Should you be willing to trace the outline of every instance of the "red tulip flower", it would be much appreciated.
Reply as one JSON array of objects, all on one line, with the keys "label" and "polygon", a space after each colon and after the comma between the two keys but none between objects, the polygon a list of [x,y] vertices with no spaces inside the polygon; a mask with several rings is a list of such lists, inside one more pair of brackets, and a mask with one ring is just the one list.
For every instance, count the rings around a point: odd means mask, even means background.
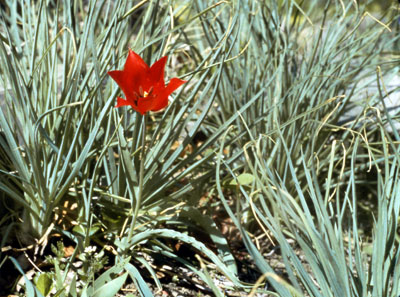
[{"label": "red tulip flower", "polygon": [[179,87],[186,82],[177,78],[172,78],[167,86],[165,85],[164,78],[164,70],[167,59],[167,55],[157,61],[150,67],[146,64],[142,58],[130,49],[123,71],[117,70],[107,72],[117,83],[125,95],[126,99],[117,97],[117,105],[114,107],[129,106],[143,115],[149,111],[158,111],[164,108],[168,105],[168,96]]}]

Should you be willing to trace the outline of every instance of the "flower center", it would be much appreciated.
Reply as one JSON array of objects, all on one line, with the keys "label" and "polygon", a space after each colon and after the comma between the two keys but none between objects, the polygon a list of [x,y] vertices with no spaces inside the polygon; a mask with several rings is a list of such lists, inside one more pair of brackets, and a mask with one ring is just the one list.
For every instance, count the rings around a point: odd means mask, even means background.
[{"label": "flower center", "polygon": [[153,88],[153,86],[150,87],[149,91],[144,91],[142,86],[140,86],[138,91],[140,92],[136,93],[138,92],[134,92],[134,94],[136,98],[134,100],[135,105],[139,104],[138,103],[138,100],[143,98],[147,98],[152,96]]},{"label": "flower center", "polygon": [[137,97],[145,98],[151,95],[153,91],[153,87],[154,86],[150,87],[149,91],[144,91],[141,85],[139,88],[139,94],[138,94],[139,96]]}]

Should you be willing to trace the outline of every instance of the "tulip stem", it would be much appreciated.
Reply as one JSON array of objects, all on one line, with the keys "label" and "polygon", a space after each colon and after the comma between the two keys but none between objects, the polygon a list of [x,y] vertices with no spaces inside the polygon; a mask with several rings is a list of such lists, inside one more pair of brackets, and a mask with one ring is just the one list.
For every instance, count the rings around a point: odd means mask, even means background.
[{"label": "tulip stem", "polygon": [[128,237],[128,243],[129,243],[132,237],[135,227],[140,207],[143,193],[144,168],[145,159],[146,153],[145,145],[146,135],[146,114],[142,116],[142,130],[141,147],[142,147],[141,151],[141,155],[139,177],[139,185],[138,194],[136,198],[136,200],[134,214],[131,226]]}]

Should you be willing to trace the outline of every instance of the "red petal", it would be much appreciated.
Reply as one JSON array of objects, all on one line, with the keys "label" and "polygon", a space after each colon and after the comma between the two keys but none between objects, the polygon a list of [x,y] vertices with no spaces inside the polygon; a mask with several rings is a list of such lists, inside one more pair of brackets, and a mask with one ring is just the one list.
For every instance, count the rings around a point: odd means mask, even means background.
[{"label": "red petal", "polygon": [[140,56],[130,49],[129,52],[126,62],[124,66],[124,71],[126,71],[130,73],[131,74],[137,72],[141,72],[142,74],[148,71],[149,67]]},{"label": "red petal", "polygon": [[134,91],[138,92],[137,91],[133,86],[130,76],[128,75],[123,71],[116,70],[114,71],[109,71],[108,73],[115,81],[119,86],[125,95],[127,97],[132,96]]},{"label": "red petal", "polygon": [[167,107],[168,103],[168,96],[163,95],[161,96],[156,97],[153,105],[151,110],[154,111],[158,111],[166,107]]},{"label": "red petal", "polygon": [[131,106],[131,104],[129,103],[130,102],[122,98],[118,97],[117,98],[117,104],[114,106],[117,108],[123,106]]},{"label": "red petal", "polygon": [[151,107],[154,105],[155,101],[154,102],[155,98],[153,97],[151,98],[140,98],[138,101],[136,109],[135,107],[134,109],[139,112],[143,115],[147,112],[154,109]]},{"label": "red petal", "polygon": [[140,87],[146,79],[146,75],[149,71],[150,68],[148,66],[141,57],[131,50],[129,50],[128,56],[124,66],[124,70],[118,70],[107,72],[117,83],[124,93],[127,98],[133,96],[135,92],[138,93]]},{"label": "red petal", "polygon": [[182,85],[188,81],[186,81],[176,78],[172,78],[169,83],[165,90],[165,92],[167,95],[168,96],[174,91]]},{"label": "red petal", "polygon": [[150,68],[149,75],[152,82],[154,84],[162,83],[163,87],[164,85],[164,71],[165,65],[167,61],[167,56],[164,56],[154,63]]},{"label": "red petal", "polygon": [[169,83],[167,87],[162,90],[155,99],[154,105],[153,106],[152,111],[156,111],[160,110],[164,108],[168,105],[168,97],[169,95],[183,84],[187,82],[186,81],[178,79],[179,78],[172,78]]}]

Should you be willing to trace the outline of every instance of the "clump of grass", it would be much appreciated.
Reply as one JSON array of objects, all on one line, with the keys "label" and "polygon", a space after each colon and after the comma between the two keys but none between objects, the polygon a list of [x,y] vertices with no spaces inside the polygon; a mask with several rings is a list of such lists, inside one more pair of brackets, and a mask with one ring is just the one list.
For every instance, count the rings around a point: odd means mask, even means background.
[{"label": "clump of grass", "polygon": [[[218,192],[229,215],[240,231],[247,249],[263,276],[260,281],[267,279],[280,296],[358,296],[363,295],[396,296],[399,291],[396,279],[399,272],[396,268],[398,243],[394,236],[398,214],[396,182],[398,170],[396,132],[390,134],[384,126],[396,118],[385,109],[379,112],[381,102],[385,102],[390,94],[381,91],[386,76],[396,71],[395,57],[387,54],[387,49],[394,47],[397,39],[390,28],[395,19],[393,14],[379,20],[360,7],[349,3],[342,7],[330,1],[324,6],[321,18],[314,17],[312,4],[307,10],[301,10],[293,2],[280,5],[262,3],[246,11],[244,15],[259,12],[260,18],[246,18],[248,27],[246,38],[250,37],[255,46],[249,46],[244,57],[232,62],[237,63],[235,76],[226,80],[225,92],[234,91],[231,114],[238,111],[242,116],[226,134],[221,145],[216,171]],[[248,232],[257,230],[279,248],[281,260],[285,267],[285,274],[279,276]],[[234,202],[227,199],[221,172],[228,169],[232,178],[240,189]],[[360,205],[371,198],[376,209],[363,210],[364,218],[360,219]],[[343,120],[348,110],[353,110],[356,105],[363,106],[351,119]],[[222,151],[239,145],[239,149],[227,160]],[[364,230],[366,214],[372,222],[373,231]],[[373,84],[379,87],[365,92],[366,86]],[[382,65],[385,74],[376,76]],[[255,97],[250,108],[243,109]],[[249,56],[258,58],[246,63]]]},{"label": "clump of grass", "polygon": [[[44,247],[54,234],[73,240],[75,252],[68,261],[70,266],[94,242],[112,255],[113,272],[109,272],[90,288],[105,292],[104,278],[122,286],[128,273],[140,288],[142,294],[148,294],[149,290],[136,266],[143,267],[160,287],[155,271],[142,255],[153,253],[171,257],[198,273],[208,284],[211,280],[186,259],[176,256],[166,244],[167,240],[180,240],[208,257],[234,280],[236,267],[226,241],[210,220],[182,199],[197,185],[204,184],[210,172],[200,170],[212,156],[213,141],[188,151],[213,102],[218,88],[220,72],[225,63],[221,52],[230,44],[224,34],[208,53],[199,54],[198,49],[189,46],[193,38],[189,24],[201,30],[201,18],[206,17],[215,10],[230,10],[227,4],[219,3],[196,10],[190,7],[190,2],[183,2],[176,6],[171,3],[143,1],[135,5],[124,1],[91,3],[63,1],[48,5],[44,0],[36,4],[32,2],[9,3],[3,8],[0,53],[2,64],[0,74],[3,87],[2,107],[0,114],[0,127],[4,135],[0,144],[6,154],[2,164],[1,190],[5,193],[4,203],[15,203],[10,215],[2,223],[12,223],[4,229],[2,247],[15,241],[13,233],[25,248]],[[179,93],[164,113],[152,115],[147,127],[147,153],[144,163],[144,179],[142,186],[139,181],[142,121],[140,115],[127,110],[112,109],[119,91],[106,76],[107,71],[120,67],[129,47],[140,53],[149,64],[166,54],[173,57],[170,77],[186,73],[185,79],[189,80],[190,88]],[[185,223],[194,219],[196,228],[205,229],[216,243],[218,256],[202,243],[186,234]],[[56,276],[58,294],[66,295],[63,284],[68,273],[68,268]],[[144,193],[139,205],[138,193],[141,186]],[[122,268],[124,277],[113,278],[114,273],[120,273]],[[195,68],[185,68],[185,61],[189,61]],[[185,18],[178,15],[191,11]],[[140,209],[138,213],[131,211],[135,208]]]}]

